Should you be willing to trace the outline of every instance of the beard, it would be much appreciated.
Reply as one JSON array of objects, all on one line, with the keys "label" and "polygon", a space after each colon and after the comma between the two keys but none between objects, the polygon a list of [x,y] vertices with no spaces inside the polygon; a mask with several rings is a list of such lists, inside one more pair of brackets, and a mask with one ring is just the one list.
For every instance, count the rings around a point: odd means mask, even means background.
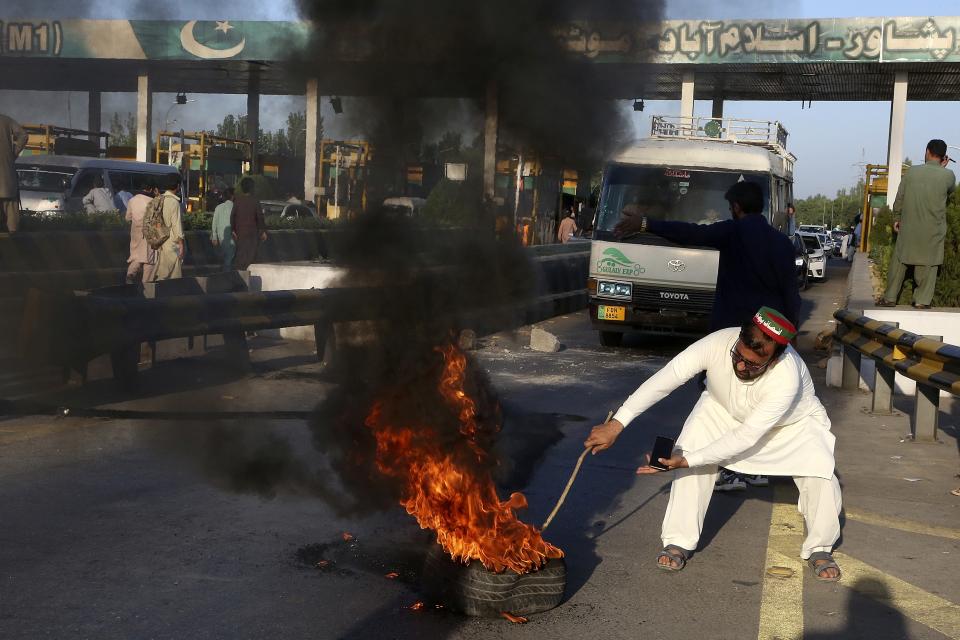
[{"label": "beard", "polygon": [[738,370],[736,364],[732,364],[733,368],[735,374],[738,379],[746,381],[756,379],[766,371],[766,367],[760,370],[755,372],[746,370]]}]

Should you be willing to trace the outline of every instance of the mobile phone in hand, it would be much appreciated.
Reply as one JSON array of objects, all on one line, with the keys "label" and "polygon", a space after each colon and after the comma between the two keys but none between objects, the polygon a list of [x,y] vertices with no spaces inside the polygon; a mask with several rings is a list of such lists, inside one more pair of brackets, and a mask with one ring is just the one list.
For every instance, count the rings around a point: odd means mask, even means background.
[{"label": "mobile phone in hand", "polygon": [[658,461],[661,457],[667,459],[672,458],[675,441],[669,437],[657,436],[651,454],[651,458],[649,464],[650,467],[665,471],[669,469]]}]

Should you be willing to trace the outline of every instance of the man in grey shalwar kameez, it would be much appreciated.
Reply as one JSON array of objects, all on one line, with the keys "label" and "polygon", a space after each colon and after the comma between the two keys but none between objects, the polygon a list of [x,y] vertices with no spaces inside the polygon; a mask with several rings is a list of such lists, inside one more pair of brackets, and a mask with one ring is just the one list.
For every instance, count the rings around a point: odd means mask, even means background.
[{"label": "man in grey shalwar kameez", "polygon": [[934,294],[939,265],[943,264],[944,244],[946,233],[946,202],[955,187],[955,175],[947,168],[947,144],[942,140],[934,139],[928,143],[925,153],[925,161],[923,165],[911,167],[901,181],[893,207],[895,217],[894,230],[899,232],[890,260],[886,290],[877,304],[881,306],[894,306],[898,300],[908,266],[913,266],[915,286],[913,294],[913,306],[917,308],[929,308]]}]

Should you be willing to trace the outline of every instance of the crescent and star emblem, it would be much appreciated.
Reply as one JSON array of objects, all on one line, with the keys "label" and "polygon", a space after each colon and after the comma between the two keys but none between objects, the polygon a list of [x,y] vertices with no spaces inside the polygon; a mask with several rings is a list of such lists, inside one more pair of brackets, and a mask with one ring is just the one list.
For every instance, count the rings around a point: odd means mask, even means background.
[{"label": "crescent and star emblem", "polygon": [[[235,46],[225,49],[218,49],[209,47],[198,42],[194,35],[194,28],[197,22],[195,19],[186,23],[181,30],[180,37],[182,45],[185,51],[199,58],[206,59],[224,59],[231,58],[239,54],[244,49],[245,43],[245,37]],[[217,21],[217,30],[226,33],[233,28],[228,21]]]}]

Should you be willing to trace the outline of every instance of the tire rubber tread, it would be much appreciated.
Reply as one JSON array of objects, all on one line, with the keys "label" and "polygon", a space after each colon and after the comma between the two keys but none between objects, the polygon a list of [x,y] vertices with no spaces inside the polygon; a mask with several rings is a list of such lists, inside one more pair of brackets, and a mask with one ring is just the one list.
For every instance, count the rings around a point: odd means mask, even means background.
[{"label": "tire rubber tread", "polygon": [[451,610],[459,611],[471,616],[484,617],[497,617],[504,611],[520,616],[544,611],[554,608],[562,601],[566,582],[566,567],[563,559],[551,559],[538,571],[520,575],[508,570],[499,574],[486,570],[481,563],[474,561],[466,565],[455,563],[441,548],[437,547],[427,555],[423,576],[424,591],[427,597]]}]

